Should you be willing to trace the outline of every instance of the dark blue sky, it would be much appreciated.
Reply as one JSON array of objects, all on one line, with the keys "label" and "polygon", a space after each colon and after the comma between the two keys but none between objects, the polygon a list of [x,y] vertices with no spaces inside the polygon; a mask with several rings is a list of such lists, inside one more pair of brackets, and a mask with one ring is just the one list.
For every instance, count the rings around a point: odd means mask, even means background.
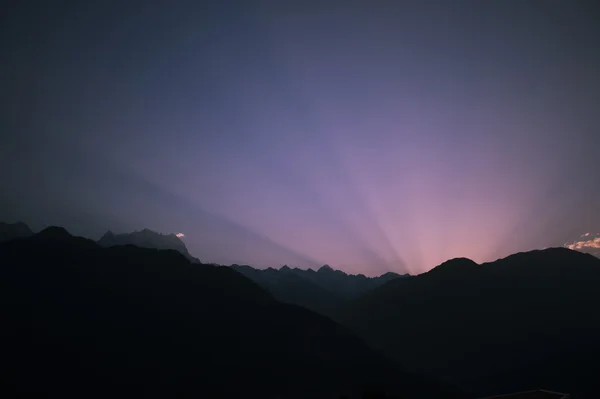
[{"label": "dark blue sky", "polygon": [[134,5],[121,2],[15,2],[2,16],[0,78],[2,101],[0,156],[0,221],[25,221],[34,229],[58,223],[76,234],[97,238],[107,230],[122,232],[149,228],[162,232],[181,232],[190,251],[204,261],[272,266],[287,264],[310,268],[326,263],[350,272],[377,274],[390,270],[415,273],[428,269],[451,257],[466,256],[482,263],[518,251],[584,241],[600,231],[600,13],[592,1],[402,1],[238,2],[156,1]]}]

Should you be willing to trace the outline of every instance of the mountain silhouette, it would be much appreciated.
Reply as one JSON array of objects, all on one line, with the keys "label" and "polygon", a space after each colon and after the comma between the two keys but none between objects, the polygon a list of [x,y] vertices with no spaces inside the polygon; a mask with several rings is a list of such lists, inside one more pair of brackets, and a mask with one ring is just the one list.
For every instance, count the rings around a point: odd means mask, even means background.
[{"label": "mountain silhouette", "polygon": [[334,316],[339,310],[341,306],[349,301],[357,298],[387,282],[400,277],[406,277],[390,272],[378,277],[369,278],[363,275],[349,275],[339,270],[335,270],[328,265],[324,265],[315,272],[311,269],[305,270],[284,266],[279,269],[270,268],[262,270],[253,268],[249,266],[232,265],[231,267],[257,283],[268,291],[273,294],[275,298],[283,302],[299,305],[328,316]]},{"label": "mountain silhouette", "polygon": [[445,262],[425,273],[430,275],[434,274],[438,275],[442,274],[453,275],[457,275],[461,273],[467,273],[479,266],[478,264],[470,259],[466,258],[455,258],[449,260]]},{"label": "mountain silhouette", "polygon": [[317,270],[317,272],[323,273],[332,272],[336,272],[328,265],[323,265],[322,267]]},{"label": "mountain silhouette", "polygon": [[165,249],[170,249],[175,250],[181,253],[190,261],[194,263],[200,263],[200,260],[194,257],[189,253],[187,248],[182,240],[174,234],[161,234],[148,229],[143,230],[130,233],[120,234],[115,234],[109,231],[97,241],[99,245],[106,247],[121,245],[133,245],[144,248]]},{"label": "mountain silhouette", "polygon": [[64,229],[51,227],[31,237],[0,244],[0,300],[3,323],[0,333],[0,360],[1,390],[4,397],[156,397],[339,398],[342,394],[352,398],[365,392],[400,394],[402,398],[459,398],[465,395],[451,386],[401,371],[395,364],[373,350],[346,328],[325,317],[300,307],[278,302],[264,289],[231,268],[190,263],[180,251],[143,248],[130,245],[103,247],[90,240],[69,235]]},{"label": "mountain silhouette", "polygon": [[13,223],[8,223],[0,222],[0,242],[3,242],[18,238],[26,238],[34,234],[26,224],[21,222]]},{"label": "mountain silhouette", "polygon": [[539,387],[570,393],[579,398],[596,397],[600,367],[597,361],[600,349],[600,260],[590,255],[562,248],[520,253],[496,261],[479,265],[467,259],[453,259],[424,274],[404,279],[396,279],[374,290],[348,306],[338,319],[406,367],[453,382],[482,396],[526,390]]}]

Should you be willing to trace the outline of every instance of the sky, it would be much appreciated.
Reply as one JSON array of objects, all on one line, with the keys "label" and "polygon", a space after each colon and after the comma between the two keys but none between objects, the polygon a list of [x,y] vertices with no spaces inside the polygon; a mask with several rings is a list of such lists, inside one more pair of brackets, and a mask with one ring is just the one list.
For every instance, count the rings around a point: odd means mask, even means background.
[{"label": "sky", "polygon": [[506,0],[488,1],[224,1],[176,1],[130,2],[14,2],[2,13],[0,27],[0,221],[26,221],[34,231],[49,225],[62,225],[75,234],[97,239],[107,230],[119,233],[149,228],[159,232],[180,234],[191,253],[205,262],[248,264],[261,267],[288,265],[304,268],[327,264],[350,273],[421,273],[452,257],[468,257],[480,263],[530,249],[561,246],[593,251],[600,224],[600,13],[594,2]]}]

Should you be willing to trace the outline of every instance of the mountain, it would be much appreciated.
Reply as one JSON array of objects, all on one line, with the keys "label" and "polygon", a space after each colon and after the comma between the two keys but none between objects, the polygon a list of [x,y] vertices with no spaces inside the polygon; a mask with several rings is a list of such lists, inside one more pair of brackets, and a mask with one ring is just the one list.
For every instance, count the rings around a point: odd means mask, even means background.
[{"label": "mountain", "polygon": [[25,223],[19,222],[10,224],[8,223],[0,222],[0,242],[3,242],[18,238],[30,237],[33,233],[30,229]]},{"label": "mountain", "polygon": [[311,269],[305,270],[284,266],[279,269],[270,268],[262,270],[253,268],[249,266],[232,265],[231,267],[257,283],[271,293],[274,297],[283,302],[299,305],[328,316],[334,316],[343,304],[364,294],[389,281],[403,276],[390,272],[378,277],[369,278],[363,275],[349,275],[339,270],[335,270],[326,264],[316,271]]},{"label": "mountain", "polygon": [[342,393],[351,396],[365,391],[397,393],[404,398],[459,398],[465,396],[450,386],[401,371],[395,364],[373,350],[346,328],[325,317],[300,307],[278,302],[264,289],[231,268],[190,263],[180,252],[127,246],[103,247],[91,240],[72,236],[62,228],[52,227],[28,238],[0,243],[0,311],[3,316],[0,332],[0,389],[3,397],[156,397],[339,398]]},{"label": "mountain", "polygon": [[133,245],[144,248],[165,249],[170,249],[175,250],[181,253],[190,261],[194,263],[200,263],[199,259],[195,258],[188,252],[187,248],[182,240],[174,234],[161,234],[148,229],[143,230],[130,233],[120,234],[115,234],[109,231],[96,243],[104,247],[109,247],[121,245]]},{"label": "mountain", "polygon": [[255,282],[272,294],[278,300],[282,302],[298,305],[324,315],[330,316],[336,313],[345,300],[339,295],[317,284],[288,268],[283,268],[279,270],[271,268],[263,270],[255,269],[249,266],[245,266],[231,265],[232,268]]},{"label": "mountain", "polygon": [[492,262],[479,265],[467,258],[451,260],[424,274],[405,279],[396,279],[367,294],[347,307],[338,320],[358,333],[374,346],[397,360],[404,367],[450,381],[483,396],[542,387],[558,391],[573,393],[578,398],[595,397],[598,386],[600,343],[600,260],[590,255],[562,248],[520,253]]}]

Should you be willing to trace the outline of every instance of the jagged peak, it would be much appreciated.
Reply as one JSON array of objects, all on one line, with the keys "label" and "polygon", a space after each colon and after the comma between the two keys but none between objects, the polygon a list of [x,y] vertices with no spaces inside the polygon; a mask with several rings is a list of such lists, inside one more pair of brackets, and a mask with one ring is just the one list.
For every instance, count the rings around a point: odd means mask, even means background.
[{"label": "jagged peak", "polygon": [[328,264],[324,265],[320,268],[319,267],[318,272],[332,272],[335,270],[329,266],[330,265],[326,265]]},{"label": "jagged peak", "polygon": [[110,230],[108,230],[102,237],[102,239],[107,238],[111,238],[115,236],[115,234]]},{"label": "jagged peak", "polygon": [[408,273],[402,274],[402,275],[398,273],[389,271],[377,277],[396,277],[407,276],[410,274]]}]

